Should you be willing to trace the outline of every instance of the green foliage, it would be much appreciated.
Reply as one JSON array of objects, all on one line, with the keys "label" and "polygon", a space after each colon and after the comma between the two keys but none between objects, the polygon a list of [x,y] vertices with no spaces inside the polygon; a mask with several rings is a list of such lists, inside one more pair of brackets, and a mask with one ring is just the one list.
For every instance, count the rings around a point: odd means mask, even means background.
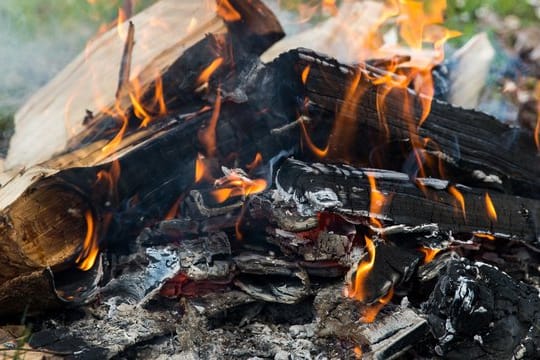
[{"label": "green foliage", "polygon": [[[114,20],[117,16],[118,8],[122,6],[124,0],[27,0],[2,0],[0,3],[0,17],[2,21],[6,21],[20,33],[32,38],[39,35],[47,35],[56,30],[67,32],[80,28],[81,24],[86,24],[95,28],[104,23],[108,23]],[[141,0],[136,2],[135,13],[158,0]]]}]

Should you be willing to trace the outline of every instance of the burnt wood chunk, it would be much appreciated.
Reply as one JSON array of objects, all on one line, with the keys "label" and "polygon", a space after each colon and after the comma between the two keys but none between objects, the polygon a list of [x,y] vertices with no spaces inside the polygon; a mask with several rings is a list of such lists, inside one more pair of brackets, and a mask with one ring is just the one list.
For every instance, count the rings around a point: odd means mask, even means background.
[{"label": "burnt wood chunk", "polygon": [[[429,116],[420,124],[422,110],[421,97],[409,89],[388,89],[387,85],[374,85],[371,80],[385,73],[364,63],[353,66],[342,64],[333,59],[306,49],[297,49],[282,55],[268,66],[288,77],[279,69],[290,68],[298,82],[305,67],[311,68],[306,83],[296,95],[305,98],[307,105],[299,105],[299,113],[306,115],[311,119],[305,125],[312,141],[322,149],[330,142],[334,147],[329,148],[325,160],[337,162],[352,161],[375,167],[381,167],[407,171],[414,175],[419,171],[409,164],[415,156],[424,157],[425,169],[430,176],[440,177],[439,163],[444,163],[446,175],[458,182],[470,185],[481,184],[501,189],[508,193],[535,198],[540,198],[540,163],[532,133],[526,129],[513,128],[484,113],[455,107],[447,103],[434,100],[431,105]],[[384,102],[384,116],[378,111],[377,92],[386,94]],[[425,148],[415,155],[411,143],[426,143]],[[359,76],[359,83],[350,94],[353,80]],[[413,103],[413,111],[404,108],[404,103]]]},{"label": "burnt wood chunk", "polygon": [[433,334],[439,342],[435,348],[436,355],[451,359],[476,358],[474,359],[536,359],[540,353],[540,300],[538,290],[531,286],[513,279],[505,273],[490,265],[478,262],[474,263],[464,259],[450,259],[442,270],[434,290],[422,307],[427,316]]},{"label": "burnt wood chunk", "polygon": [[[400,225],[417,226],[431,224],[436,224],[438,231],[457,233],[487,233],[496,236],[515,238],[535,243],[538,241],[538,224],[540,224],[540,202],[536,200],[497,193],[490,193],[493,203],[500,215],[495,222],[488,214],[485,202],[485,190],[452,184],[446,181],[429,178],[412,181],[406,174],[387,170],[356,168],[345,165],[340,166],[316,163],[309,164],[289,158],[279,169],[276,176],[276,185],[282,198],[294,204],[300,213],[309,216],[326,209],[347,216],[363,218],[377,218],[386,226]],[[370,213],[371,188],[368,177],[374,177],[377,190],[386,197],[379,213]],[[464,202],[463,209],[460,203],[452,193],[451,188],[456,189],[462,194]]]}]

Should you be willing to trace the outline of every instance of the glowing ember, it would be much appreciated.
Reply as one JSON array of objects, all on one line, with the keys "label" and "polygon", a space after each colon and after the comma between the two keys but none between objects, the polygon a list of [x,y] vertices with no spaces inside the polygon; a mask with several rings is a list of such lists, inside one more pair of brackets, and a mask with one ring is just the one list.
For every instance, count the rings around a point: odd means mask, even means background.
[{"label": "glowing ember", "polygon": [[229,0],[217,0],[217,8],[216,10],[218,15],[224,19],[226,21],[233,22],[241,20],[241,16],[239,12],[230,4]]},{"label": "glowing ember", "polygon": [[426,264],[432,261],[435,257],[441,250],[442,249],[436,249],[425,247],[423,247],[418,250],[424,254],[424,264]]},{"label": "glowing ember", "polygon": [[466,213],[465,200],[463,194],[454,186],[449,186],[448,191],[456,200],[459,203],[463,217],[466,219]]},{"label": "glowing ember", "polygon": [[489,218],[493,221],[497,221],[497,214],[493,203],[488,193],[485,193],[485,203],[487,211]]},{"label": "glowing ember", "polygon": [[99,248],[98,244],[97,233],[95,229],[94,221],[91,210],[87,210],[85,214],[85,218],[87,226],[87,231],[85,239],[83,243],[83,248],[79,256],[76,261],[78,268],[84,271],[90,270],[93,266],[99,252]]},{"label": "glowing ember", "polygon": [[221,66],[223,62],[223,58],[222,57],[218,57],[212,61],[209,66],[204,69],[201,73],[198,79],[198,84],[202,84],[207,83],[214,72]]}]

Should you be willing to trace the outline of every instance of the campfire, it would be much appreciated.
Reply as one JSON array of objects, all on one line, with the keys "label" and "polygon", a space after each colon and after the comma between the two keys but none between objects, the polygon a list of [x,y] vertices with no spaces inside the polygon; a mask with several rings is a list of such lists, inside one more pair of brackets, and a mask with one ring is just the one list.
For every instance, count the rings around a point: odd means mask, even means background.
[{"label": "campfire", "polygon": [[[161,1],[129,20],[119,18],[117,26],[90,42],[85,52],[19,110],[0,194],[2,221],[0,244],[0,337],[8,354],[58,358],[237,358],[307,359],[354,358],[537,358],[540,353],[540,272],[540,187],[539,128],[510,127],[488,114],[449,103],[450,93],[460,93],[445,70],[444,42],[460,34],[444,26],[445,1],[405,0],[387,3],[322,1],[301,11],[303,17],[321,11],[329,20],[308,31],[287,38],[277,18],[261,0]],[[393,28],[400,45],[389,45],[382,35],[385,29]]]}]

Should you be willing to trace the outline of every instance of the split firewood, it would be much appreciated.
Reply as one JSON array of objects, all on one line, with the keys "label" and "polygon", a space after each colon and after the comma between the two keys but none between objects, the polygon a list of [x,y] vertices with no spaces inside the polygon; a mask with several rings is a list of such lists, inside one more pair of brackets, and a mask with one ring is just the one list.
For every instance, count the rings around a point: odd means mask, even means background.
[{"label": "split firewood", "polygon": [[[304,50],[288,52],[276,60],[274,66],[285,68],[293,68],[298,80],[302,78],[302,72],[309,68],[304,91],[307,104],[303,113],[311,119],[305,123],[306,132],[311,138],[309,142],[319,145],[315,151],[321,159],[324,148],[329,146],[324,158],[328,162],[352,162],[390,169],[405,170],[416,177],[421,166],[415,163],[424,161],[423,171],[434,177],[446,177],[467,185],[491,186],[516,195],[537,198],[540,193],[540,161],[536,154],[533,134],[525,129],[512,128],[481,112],[461,109],[439,101],[430,101],[408,90],[387,84],[375,85],[371,79],[386,75],[376,73],[366,65],[344,66],[332,59]],[[425,120],[421,121],[426,109],[430,110]],[[445,170],[440,172],[442,162]],[[353,85],[356,78],[360,83]],[[359,142],[364,146],[356,146]],[[414,160],[418,156],[421,160]]]},{"label": "split firewood", "polygon": [[[95,117],[104,110],[115,109],[118,67],[128,26],[127,22],[91,41],[80,55],[51,81],[24,104],[15,116],[15,133],[11,140],[5,164],[6,169],[18,166],[31,166],[49,159],[55,154],[64,150],[73,137],[84,129],[86,110],[91,110]],[[137,93],[145,93],[183,53],[210,33],[217,34],[234,33],[244,41],[246,48],[258,49],[259,53],[283,36],[282,30],[274,16],[260,1],[244,1],[232,0],[225,2],[218,1],[215,8],[211,3],[192,0],[179,2],[168,0],[163,0],[130,19],[136,30],[131,66],[131,79]],[[126,110],[131,104],[128,94],[124,93],[119,105]],[[214,57],[202,61],[213,61]],[[230,2],[232,9],[226,8]],[[176,81],[183,81],[181,76]]]}]

